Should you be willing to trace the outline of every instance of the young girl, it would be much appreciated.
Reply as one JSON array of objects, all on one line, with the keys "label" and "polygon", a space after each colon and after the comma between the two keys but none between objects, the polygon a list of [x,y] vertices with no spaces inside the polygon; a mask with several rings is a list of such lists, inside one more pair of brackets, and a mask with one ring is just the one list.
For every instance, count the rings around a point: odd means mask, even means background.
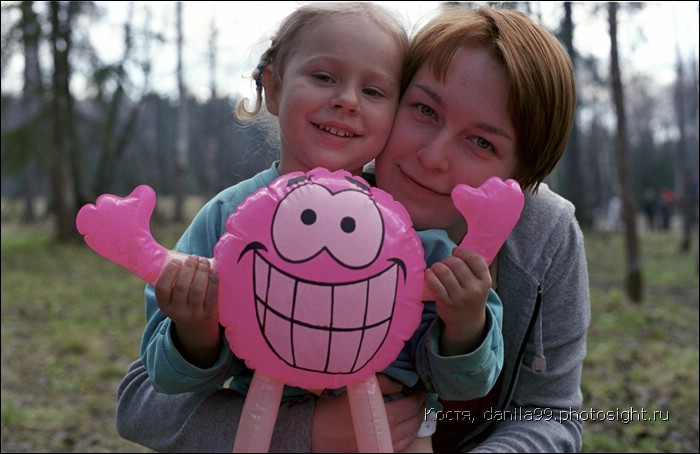
[{"label": "young girl", "polygon": [[[282,23],[268,50],[263,54],[254,75],[258,90],[256,106],[253,112],[247,112],[242,104],[237,107],[239,117],[252,118],[260,109],[263,97],[268,112],[277,118],[280,131],[280,159],[268,169],[221,192],[202,208],[177,244],[175,250],[193,255],[184,262],[176,261],[167,265],[155,286],[146,288],[147,322],[142,345],[142,357],[155,387],[169,393],[190,391],[214,382],[220,384],[233,372],[228,368],[239,369],[243,366],[223,344],[218,319],[215,289],[217,277],[206,261],[195,257],[212,257],[214,246],[223,232],[226,219],[247,196],[288,172],[307,171],[320,166],[331,170],[344,169],[359,176],[365,163],[376,157],[386,143],[400,95],[400,85],[404,58],[408,43],[405,29],[385,11],[372,4],[356,3],[309,4],[300,8]],[[237,379],[233,386],[241,385]]]},{"label": "young girl", "polygon": [[[177,244],[174,250],[192,255],[184,261],[174,261],[166,266],[155,286],[145,287],[147,322],[141,346],[141,357],[155,390],[167,394],[203,392],[190,396],[194,399],[204,398],[232,377],[229,387],[245,395],[253,374],[229,349],[218,322],[217,295],[217,276],[203,257],[212,257],[214,246],[225,230],[226,219],[248,195],[269,184],[280,175],[294,171],[307,171],[320,166],[331,170],[344,169],[360,175],[364,165],[379,154],[388,139],[400,95],[404,58],[409,44],[405,29],[385,11],[373,3],[311,3],[300,8],[283,22],[253,75],[258,91],[254,108],[250,112],[240,103],[237,109],[238,117],[252,119],[260,112],[263,102],[268,112],[278,119],[280,134],[280,158],[271,168],[223,191],[202,208]],[[471,269],[448,271],[445,286],[458,296],[453,303],[478,314],[468,332],[471,342],[467,345],[436,344],[429,338],[428,329],[436,318],[435,306],[428,304],[420,327],[399,357],[386,372],[408,388],[423,385],[447,399],[466,399],[484,396],[491,388],[502,368],[502,339],[500,329],[500,302],[493,291],[485,262],[480,261],[475,279]],[[287,403],[308,395],[308,391],[286,387],[283,398]],[[440,237],[433,232],[425,236],[426,251],[440,249]],[[165,395],[143,390],[148,396],[162,400],[162,406],[175,410]],[[473,284],[464,292],[459,281]],[[161,405],[155,402],[143,400],[144,405]],[[416,360],[425,366],[416,371]]]}]

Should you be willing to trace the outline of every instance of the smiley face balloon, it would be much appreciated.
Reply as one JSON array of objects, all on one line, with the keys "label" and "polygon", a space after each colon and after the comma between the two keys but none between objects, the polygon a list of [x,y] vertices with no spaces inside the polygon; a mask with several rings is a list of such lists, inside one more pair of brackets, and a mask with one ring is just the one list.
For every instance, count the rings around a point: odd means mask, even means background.
[{"label": "smiley face balloon", "polygon": [[362,380],[387,367],[397,356],[420,322],[422,307],[421,299],[425,266],[422,246],[405,209],[389,195],[345,171],[332,172],[318,168],[308,172],[287,174],[248,197],[227,220],[227,231],[215,246],[214,259],[219,276],[219,314],[231,348],[249,367],[289,385],[309,389],[339,388],[353,379]]}]

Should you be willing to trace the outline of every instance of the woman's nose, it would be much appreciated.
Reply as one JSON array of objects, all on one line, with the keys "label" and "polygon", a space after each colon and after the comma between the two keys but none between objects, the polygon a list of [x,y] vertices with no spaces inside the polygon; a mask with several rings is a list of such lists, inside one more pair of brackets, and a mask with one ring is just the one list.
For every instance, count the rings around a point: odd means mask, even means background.
[{"label": "woman's nose", "polygon": [[425,168],[442,172],[446,172],[449,168],[448,149],[447,141],[438,136],[433,138],[430,140],[425,142],[418,152],[418,160]]}]

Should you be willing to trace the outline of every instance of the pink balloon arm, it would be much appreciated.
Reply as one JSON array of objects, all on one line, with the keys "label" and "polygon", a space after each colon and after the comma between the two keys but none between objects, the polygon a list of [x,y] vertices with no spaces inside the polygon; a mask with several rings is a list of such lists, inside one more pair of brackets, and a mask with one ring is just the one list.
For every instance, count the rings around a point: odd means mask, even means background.
[{"label": "pink balloon arm", "polygon": [[108,194],[101,195],[94,204],[85,205],[79,210],[76,220],[77,229],[84,237],[85,242],[98,254],[126,268],[150,284],[155,284],[168,258],[183,257],[186,255],[170,251],[156,242],[150,231],[149,225],[151,216],[155,206],[155,192],[150,186],[142,185],[134,189],[130,195],[123,198]]},{"label": "pink balloon arm", "polygon": [[371,375],[367,380],[352,380],[347,384],[347,389],[354,429],[358,445],[358,452],[371,452],[376,453],[393,452],[393,445],[386,410],[381,391],[375,375]]},{"label": "pink balloon arm", "polygon": [[475,251],[481,255],[489,265],[491,264],[520,217],[524,204],[524,196],[518,183],[511,179],[504,181],[497,177],[492,177],[476,189],[464,184],[457,185],[452,192],[452,196],[455,206],[462,214],[467,221],[468,231],[459,247]]},{"label": "pink balloon arm", "polygon": [[283,392],[283,383],[256,370],[253,377],[244,405],[241,416],[232,452],[268,452]]},{"label": "pink balloon arm", "polygon": [[[521,214],[524,204],[524,196],[519,185],[515,180],[509,179],[505,181],[497,177],[491,177],[478,188],[474,188],[464,184],[457,185],[453,190],[451,195],[455,206],[467,221],[468,231],[458,247],[478,252],[489,266],[492,263],[510,233],[515,226]],[[431,300],[435,298],[428,289],[424,287],[423,300]]]}]

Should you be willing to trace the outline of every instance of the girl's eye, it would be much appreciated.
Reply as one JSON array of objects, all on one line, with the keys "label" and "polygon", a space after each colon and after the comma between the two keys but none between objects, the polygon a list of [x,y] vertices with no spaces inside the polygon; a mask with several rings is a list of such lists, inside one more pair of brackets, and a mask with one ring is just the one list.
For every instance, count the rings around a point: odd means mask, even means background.
[{"label": "girl's eye", "polygon": [[424,115],[430,117],[434,117],[435,115],[435,111],[431,108],[423,104],[418,104],[417,109],[418,107],[419,112]]},{"label": "girl's eye", "polygon": [[311,77],[313,77],[323,82],[327,82],[328,83],[333,82],[333,78],[330,75],[326,74],[315,74]]},{"label": "girl's eye", "polygon": [[383,97],[384,95],[381,91],[375,88],[366,88],[362,90],[363,93],[371,97]]}]

